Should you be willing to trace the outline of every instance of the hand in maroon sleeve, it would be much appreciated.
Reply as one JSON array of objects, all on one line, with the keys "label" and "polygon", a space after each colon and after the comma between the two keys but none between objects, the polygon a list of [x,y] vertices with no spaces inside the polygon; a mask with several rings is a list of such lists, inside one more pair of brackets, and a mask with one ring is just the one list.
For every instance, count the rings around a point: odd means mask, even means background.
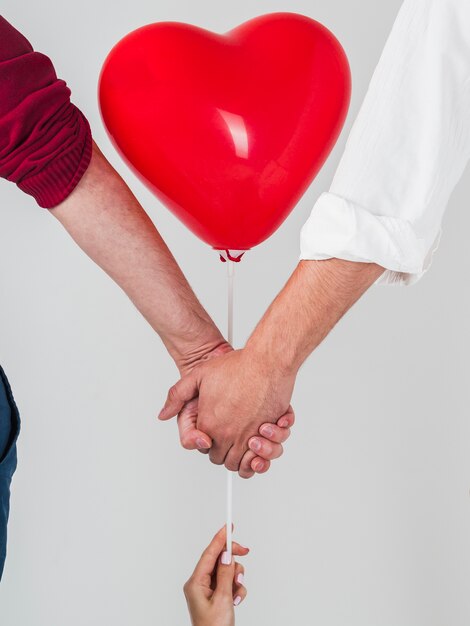
[{"label": "hand in maroon sleeve", "polygon": [[47,56],[34,51],[27,39],[0,16],[0,176],[17,184],[20,189],[34,197],[40,206],[50,208],[60,203],[71,193],[82,177],[90,162],[92,142],[90,129],[86,118],[70,101],[71,92],[64,81],[58,79],[51,61]]}]

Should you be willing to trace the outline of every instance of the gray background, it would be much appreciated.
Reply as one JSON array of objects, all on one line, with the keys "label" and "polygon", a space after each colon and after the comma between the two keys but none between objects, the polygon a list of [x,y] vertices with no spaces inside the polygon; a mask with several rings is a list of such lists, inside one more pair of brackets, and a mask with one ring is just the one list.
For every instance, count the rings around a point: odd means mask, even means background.
[{"label": "gray background", "polygon": [[[453,196],[446,218],[443,240],[432,269],[417,286],[407,289],[375,287],[336,329],[302,369],[293,401],[299,419],[286,453],[267,476],[235,484],[236,535],[253,549],[246,561],[249,598],[237,611],[238,624],[350,626],[464,626],[470,621],[470,453],[468,361],[470,303],[468,285],[469,177],[467,173]],[[118,288],[72,243],[53,219],[12,186],[1,181],[1,257],[0,358],[11,379],[23,417],[19,470],[15,478],[8,564],[0,591],[1,626],[175,626],[189,623],[181,590],[209,536],[224,522],[224,473],[200,455],[179,449],[175,423],[157,424],[154,417],[176,373],[159,341]],[[267,243],[249,254],[237,270],[236,341],[240,346],[297,262],[299,231],[318,195],[328,187],[347,135],[400,4],[400,0],[314,0],[217,2],[213,0],[158,2],[148,0],[124,1],[2,0],[2,14],[26,34],[37,48],[49,54],[91,121],[98,142],[141,199],[216,322],[225,324],[225,270],[214,253],[193,237],[136,181],[112,150],[99,120],[95,89],[101,64],[113,43],[133,28],[157,20],[182,20],[222,32],[258,14],[280,10],[298,11],[321,20],[337,34],[350,57],[354,81],[353,102],[346,129],[327,165],[281,230]]]}]

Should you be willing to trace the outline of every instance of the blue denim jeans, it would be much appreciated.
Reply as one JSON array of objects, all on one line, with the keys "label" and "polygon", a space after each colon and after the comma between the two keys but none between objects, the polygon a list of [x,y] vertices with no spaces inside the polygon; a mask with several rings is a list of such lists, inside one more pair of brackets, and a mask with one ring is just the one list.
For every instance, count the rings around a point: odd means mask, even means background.
[{"label": "blue denim jeans", "polygon": [[2,368],[0,366],[0,581],[2,576],[6,556],[7,528],[9,513],[10,490],[11,480],[16,468],[17,463],[16,442],[19,434],[20,426],[20,420],[18,410],[15,403],[9,383]]}]

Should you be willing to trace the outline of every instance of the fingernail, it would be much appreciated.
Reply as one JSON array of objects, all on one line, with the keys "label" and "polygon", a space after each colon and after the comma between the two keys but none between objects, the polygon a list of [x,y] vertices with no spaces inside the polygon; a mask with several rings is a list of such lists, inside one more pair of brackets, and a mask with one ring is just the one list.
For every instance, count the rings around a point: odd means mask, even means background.
[{"label": "fingernail", "polygon": [[236,596],[236,597],[233,602],[234,606],[238,606],[239,605],[241,601],[241,597],[240,596]]},{"label": "fingernail", "polygon": [[207,449],[207,443],[202,439],[201,438],[197,438],[196,441],[196,446],[200,449]]},{"label": "fingernail", "polygon": [[255,463],[254,461],[253,468],[255,472],[257,472],[261,471],[263,469],[264,465],[262,462],[263,461],[256,461]]},{"label": "fingernail", "polygon": [[261,448],[261,443],[258,439],[254,439],[250,441],[249,447],[256,452],[258,452]]},{"label": "fingernail", "polygon": [[237,580],[237,583],[241,585],[244,583],[244,577],[243,573],[239,573],[236,580]]},{"label": "fingernail", "polygon": [[279,426],[284,428],[288,426],[288,420],[286,419],[282,419],[284,420],[280,420],[279,425]]},{"label": "fingernail", "polygon": [[261,430],[261,434],[262,434],[269,438],[270,437],[274,434],[274,431],[272,427],[270,426],[263,426]]},{"label": "fingernail", "polygon": [[226,551],[225,550],[222,554],[221,559],[221,563],[225,565],[230,565],[231,563],[231,559],[229,553]]}]

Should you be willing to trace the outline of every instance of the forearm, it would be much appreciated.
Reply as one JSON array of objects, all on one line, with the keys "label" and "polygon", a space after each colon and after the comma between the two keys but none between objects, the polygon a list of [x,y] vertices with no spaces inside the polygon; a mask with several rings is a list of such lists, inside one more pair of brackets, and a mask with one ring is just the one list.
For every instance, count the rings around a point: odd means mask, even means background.
[{"label": "forearm", "polygon": [[161,338],[180,370],[186,368],[204,354],[224,342],[222,335],[197,299],[169,250],[153,224],[125,183],[94,144],[91,163],[77,187],[65,201],[50,211],[62,224],[76,242],[125,292]]},{"label": "forearm", "polygon": [[196,298],[168,249],[150,220],[124,182],[106,160],[92,141],[89,125],[85,117],[70,100],[70,91],[64,81],[58,79],[52,61],[43,54],[36,52],[22,35],[0,15],[0,176],[15,183],[25,192],[33,196],[40,206],[49,209],[86,253],[119,284],[161,337],[181,371],[224,342],[223,338]]},{"label": "forearm", "polygon": [[357,263],[335,259],[320,261],[301,261],[285,286],[269,308],[247,343],[246,349],[268,368],[273,368],[282,374],[295,374],[303,362],[328,334],[335,325],[348,310],[381,275],[385,269],[377,265],[366,263]]}]

